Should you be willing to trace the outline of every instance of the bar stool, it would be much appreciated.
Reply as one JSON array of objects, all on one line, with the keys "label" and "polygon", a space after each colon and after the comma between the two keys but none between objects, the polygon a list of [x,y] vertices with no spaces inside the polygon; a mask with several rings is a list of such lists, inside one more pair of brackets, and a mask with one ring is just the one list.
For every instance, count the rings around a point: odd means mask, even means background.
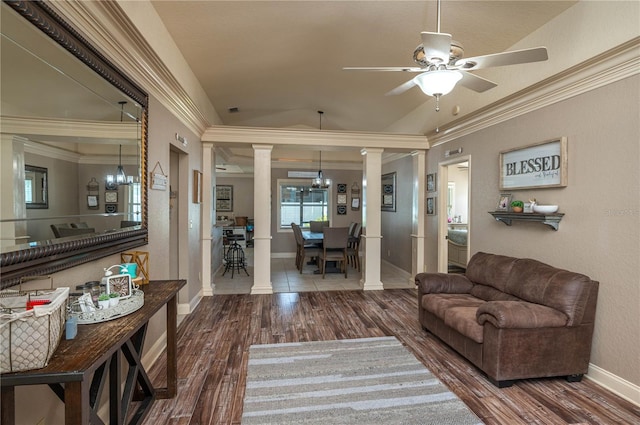
[{"label": "bar stool", "polygon": [[226,264],[225,265],[225,269],[222,275],[224,276],[226,272],[230,269],[232,274],[232,278],[234,277],[234,273],[237,269],[238,274],[242,268],[249,277],[249,274],[246,268],[245,255],[243,249],[238,243],[239,240],[244,240],[244,235],[228,234],[226,237],[230,243],[230,244],[226,251],[224,256]]}]

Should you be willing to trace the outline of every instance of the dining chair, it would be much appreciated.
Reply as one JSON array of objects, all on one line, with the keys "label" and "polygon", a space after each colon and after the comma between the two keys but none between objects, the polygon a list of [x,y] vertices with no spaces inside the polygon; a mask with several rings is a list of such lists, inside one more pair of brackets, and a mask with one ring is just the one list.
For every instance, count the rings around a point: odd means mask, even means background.
[{"label": "dining chair", "polygon": [[294,234],[296,245],[296,266],[301,274],[304,267],[305,261],[307,257],[313,258],[317,258],[320,250],[316,244],[306,244],[304,240],[300,226],[292,222],[291,225]]},{"label": "dining chair", "polygon": [[349,238],[348,227],[325,227],[323,231],[324,235],[323,240],[323,246],[319,254],[319,263],[321,267],[323,280],[325,278],[326,266],[327,262],[331,261],[335,261],[341,264],[341,270],[344,269],[345,278],[347,278],[348,271],[347,262],[347,247]]},{"label": "dining chair", "polygon": [[351,265],[359,271],[361,271],[361,266],[360,261],[359,250],[360,240],[361,242],[362,229],[361,224],[358,223],[350,234],[349,239],[347,251],[347,263]]},{"label": "dining chair", "polygon": [[324,227],[329,227],[329,221],[311,221],[309,222],[310,230],[313,233],[322,233]]}]

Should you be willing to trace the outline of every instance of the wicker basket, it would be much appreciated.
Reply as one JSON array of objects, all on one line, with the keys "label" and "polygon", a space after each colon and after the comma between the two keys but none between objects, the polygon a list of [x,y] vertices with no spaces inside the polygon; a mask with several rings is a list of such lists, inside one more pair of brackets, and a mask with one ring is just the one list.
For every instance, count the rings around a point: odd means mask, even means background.
[{"label": "wicker basket", "polygon": [[[69,295],[69,287],[63,287],[54,289],[25,292],[10,290],[0,292],[0,302],[2,309],[0,315],[0,373],[17,372],[45,367],[58,346],[65,326],[66,318],[67,302]],[[25,309],[28,299],[35,303],[39,300],[50,300],[50,304],[42,305],[36,305],[30,310]]]}]

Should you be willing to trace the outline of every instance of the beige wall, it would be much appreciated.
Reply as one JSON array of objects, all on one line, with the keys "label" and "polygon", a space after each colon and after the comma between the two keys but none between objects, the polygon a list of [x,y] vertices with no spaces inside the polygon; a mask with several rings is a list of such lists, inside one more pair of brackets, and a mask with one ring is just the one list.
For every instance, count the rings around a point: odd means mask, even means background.
[{"label": "beige wall", "polygon": [[[640,130],[638,124],[639,110],[640,77],[635,76],[491,127],[431,149],[427,155],[427,172],[435,172],[447,149],[463,147],[464,153],[471,156],[471,253],[482,251],[536,259],[569,270],[583,273],[600,282],[600,288],[591,361],[594,365],[635,385],[640,385],[640,321],[638,317],[640,294],[638,279],[640,256],[640,175],[638,170]],[[511,191],[520,199],[536,198],[540,203],[557,204],[565,215],[557,232],[541,224],[516,222],[510,227],[495,221],[487,212],[495,209],[499,192],[499,151],[546,140],[565,135],[568,139],[568,186],[564,188]],[[430,270],[437,270],[437,216],[428,216],[426,241],[427,265]]]},{"label": "beige wall", "polygon": [[411,239],[412,227],[413,192],[413,159],[411,155],[382,165],[382,174],[396,172],[396,211],[381,211],[381,253],[382,259],[406,271],[411,273],[412,249],[412,243]]}]

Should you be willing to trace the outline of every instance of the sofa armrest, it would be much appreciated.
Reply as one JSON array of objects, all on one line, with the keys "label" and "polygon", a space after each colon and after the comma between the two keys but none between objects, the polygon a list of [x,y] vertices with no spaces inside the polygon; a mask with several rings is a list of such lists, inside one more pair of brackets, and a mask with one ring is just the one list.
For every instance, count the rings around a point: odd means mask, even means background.
[{"label": "sofa armrest", "polygon": [[517,329],[551,327],[562,327],[567,325],[568,318],[564,313],[547,306],[521,301],[489,301],[478,307],[476,314],[476,318],[479,324],[484,325],[487,321],[497,328],[512,328]]},{"label": "sofa armrest", "polygon": [[473,285],[470,280],[463,275],[456,274],[436,273],[420,273],[415,276],[415,282],[418,288],[420,294],[435,293],[469,293]]}]

